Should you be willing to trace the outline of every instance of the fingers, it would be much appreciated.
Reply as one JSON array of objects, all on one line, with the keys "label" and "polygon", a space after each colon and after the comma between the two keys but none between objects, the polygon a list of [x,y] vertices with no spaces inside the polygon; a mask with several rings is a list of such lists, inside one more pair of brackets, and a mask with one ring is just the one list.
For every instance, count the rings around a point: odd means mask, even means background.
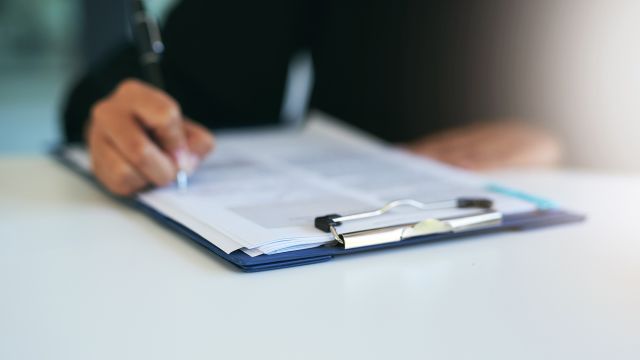
[{"label": "fingers", "polygon": [[561,160],[563,151],[560,142],[555,138],[549,134],[539,131],[531,134],[527,137],[522,137],[518,143],[518,147],[523,151],[512,151],[506,159],[508,166],[522,166],[519,164],[528,164],[532,166],[544,167],[555,166],[559,164]]},{"label": "fingers", "polygon": [[150,130],[162,149],[173,155],[178,151],[186,149],[186,138],[183,127],[181,110],[177,102],[165,93],[160,90],[136,80],[125,80],[117,89],[114,94],[115,101],[124,111],[132,114],[134,118],[141,122],[145,128]]},{"label": "fingers", "polygon": [[435,159],[456,166],[473,170],[488,170],[511,167],[551,166],[559,161],[561,154],[559,143],[551,136],[539,130],[514,122],[503,121],[484,125],[474,125],[447,131],[424,139],[408,146],[409,150]]},{"label": "fingers", "polygon": [[481,170],[490,170],[511,167],[543,167],[556,165],[560,161],[561,151],[558,141],[552,136],[540,130],[517,123],[508,123],[498,129],[493,129],[483,142],[474,143],[469,146],[467,155],[472,167]]},{"label": "fingers", "polygon": [[197,156],[201,160],[205,158],[214,148],[214,138],[212,133],[206,128],[196,123],[189,120],[184,120],[184,127],[189,150]]},{"label": "fingers", "polygon": [[448,134],[441,136],[426,139],[417,144],[412,144],[409,148],[409,150],[416,153],[455,166],[470,169],[474,169],[478,166],[475,156],[474,144],[477,144],[475,138],[461,132],[456,133]]},{"label": "fingers", "polygon": [[94,135],[89,143],[93,170],[99,181],[107,187],[107,189],[117,195],[126,196],[130,195],[144,188],[148,184],[145,178],[121,156],[114,146],[106,139],[106,138]]},{"label": "fingers", "polygon": [[192,172],[198,164],[214,147],[213,135],[205,128],[191,121],[183,119],[179,105],[168,95],[160,90],[136,80],[126,80],[121,83],[113,94],[95,104],[92,109],[87,136],[95,173],[102,182],[113,192],[122,195],[129,195],[150,184],[161,186],[167,185],[175,179],[178,169]]},{"label": "fingers", "polygon": [[95,107],[93,114],[94,131],[99,136],[106,138],[128,163],[132,166],[150,182],[158,186],[163,186],[169,183],[174,179],[177,170],[170,157],[157,146],[150,138],[145,131],[135,120],[132,115],[112,102],[102,102]]}]

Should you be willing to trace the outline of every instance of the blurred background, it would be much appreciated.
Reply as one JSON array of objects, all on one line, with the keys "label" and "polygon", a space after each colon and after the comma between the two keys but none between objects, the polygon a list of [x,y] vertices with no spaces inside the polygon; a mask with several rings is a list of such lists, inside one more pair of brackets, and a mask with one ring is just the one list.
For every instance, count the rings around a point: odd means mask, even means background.
[{"label": "blurred background", "polygon": [[[567,166],[622,172],[640,172],[640,7],[639,0],[478,0],[487,10],[493,22],[488,33],[479,35],[483,51],[478,54],[478,62],[492,71],[507,74],[508,84],[500,84],[501,88],[517,95],[509,99],[534,110],[537,120],[563,137],[567,148]],[[118,43],[127,40],[126,20],[123,11],[124,0],[0,0],[0,154],[16,153],[26,154],[43,152],[60,140],[59,121],[61,100],[65,97],[71,81]],[[149,0],[148,4],[152,13],[162,19],[179,0]],[[484,79],[488,91],[493,91],[491,79]]]},{"label": "blurred background", "polygon": [[[0,153],[36,153],[48,150],[61,139],[59,122],[62,103],[72,82],[88,67],[123,41],[129,41],[125,12],[125,0],[0,0]],[[147,2],[149,12],[162,19],[176,0],[152,0]]]}]

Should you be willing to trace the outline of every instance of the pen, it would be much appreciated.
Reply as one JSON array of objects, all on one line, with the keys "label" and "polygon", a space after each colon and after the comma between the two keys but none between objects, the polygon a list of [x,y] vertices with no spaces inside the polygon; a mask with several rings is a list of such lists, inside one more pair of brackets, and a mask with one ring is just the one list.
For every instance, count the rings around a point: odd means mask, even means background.
[{"label": "pen", "polygon": [[[164,85],[160,64],[161,57],[164,51],[164,47],[157,22],[152,17],[147,15],[145,5],[143,0],[132,0],[133,4],[132,9],[132,31],[136,40],[139,55],[139,59],[144,76],[148,82],[158,88],[163,89]],[[181,159],[176,159],[179,168],[176,177],[176,184],[180,190],[185,190],[188,186],[188,175],[182,163]]]}]

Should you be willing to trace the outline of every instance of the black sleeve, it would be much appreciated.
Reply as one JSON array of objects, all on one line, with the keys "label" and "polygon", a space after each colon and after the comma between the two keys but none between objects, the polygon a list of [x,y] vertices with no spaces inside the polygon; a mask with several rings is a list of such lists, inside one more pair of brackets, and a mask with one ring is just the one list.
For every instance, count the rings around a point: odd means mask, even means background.
[{"label": "black sleeve", "polygon": [[[211,128],[216,128],[259,125],[273,123],[279,120],[289,61],[292,54],[304,45],[304,4],[298,0],[238,1],[182,0],[170,14],[163,32],[165,47],[162,69],[165,79],[166,91],[179,102],[185,115]],[[84,127],[93,103],[110,93],[121,80],[130,77],[140,77],[141,71],[138,65],[135,47],[125,47],[113,57],[90,71],[76,84],[68,98],[64,112],[64,128],[67,141],[82,141]]]},{"label": "black sleeve", "polygon": [[80,142],[84,141],[84,134],[85,124],[89,117],[90,110],[94,103],[107,95],[115,88],[118,83],[124,79],[132,77],[140,77],[141,70],[138,64],[137,54],[134,46],[122,46],[119,50],[104,62],[92,69],[74,84],[68,96],[63,110],[64,132],[66,142]]}]

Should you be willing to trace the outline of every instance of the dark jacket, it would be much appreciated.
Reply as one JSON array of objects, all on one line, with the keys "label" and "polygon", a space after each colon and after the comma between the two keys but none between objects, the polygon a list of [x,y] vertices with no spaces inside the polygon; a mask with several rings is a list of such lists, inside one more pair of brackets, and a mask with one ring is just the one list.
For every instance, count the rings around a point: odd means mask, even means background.
[{"label": "dark jacket", "polygon": [[[471,82],[478,70],[473,64],[479,48],[481,27],[472,26],[482,14],[481,6],[474,1],[346,0],[257,0],[234,1],[184,0],[172,11],[163,30],[166,52],[162,63],[167,91],[180,102],[185,115],[212,128],[265,124],[278,122],[289,61],[292,54],[307,48],[313,56],[315,79],[310,105],[390,141],[405,141],[469,120],[496,116],[496,111],[482,97],[482,89]],[[118,82],[127,77],[141,77],[135,50],[126,44],[121,51],[88,72],[74,87],[65,107],[64,117],[66,138],[70,141],[82,141],[82,132],[92,104],[112,91]]]}]

